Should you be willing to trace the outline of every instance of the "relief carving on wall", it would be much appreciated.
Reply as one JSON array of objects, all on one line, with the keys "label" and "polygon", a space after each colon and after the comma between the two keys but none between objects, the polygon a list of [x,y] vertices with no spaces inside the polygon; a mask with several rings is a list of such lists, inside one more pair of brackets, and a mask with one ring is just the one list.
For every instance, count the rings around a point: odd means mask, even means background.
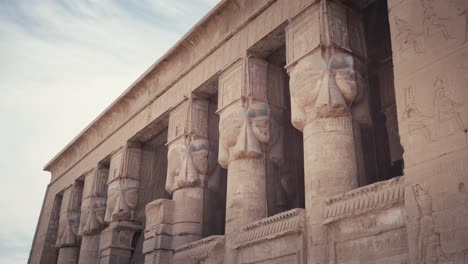
[{"label": "relief carving on wall", "polygon": [[[403,111],[403,120],[408,127],[408,130],[410,134],[421,132],[428,141],[432,142],[452,134],[456,131],[463,131],[467,128],[462,118],[463,112],[467,111],[467,110],[464,104],[456,102],[447,91],[447,81],[441,76],[437,76],[433,84],[433,92],[432,113],[423,112],[419,106],[415,101],[413,86],[409,86],[404,90],[405,96],[405,107]],[[446,131],[449,127],[453,127],[453,130]]]},{"label": "relief carving on wall", "polygon": [[394,57],[397,64],[408,61],[416,57],[427,58],[433,58],[432,51],[439,52],[441,48],[446,46],[447,50],[466,44],[468,35],[468,14],[466,1],[462,0],[415,0],[402,3],[391,11],[392,15],[391,22],[395,50]]},{"label": "relief carving on wall", "polygon": [[416,210],[415,215],[410,217],[408,223],[410,231],[408,232],[414,236],[410,235],[409,240],[417,245],[416,250],[410,253],[410,258],[412,263],[429,264],[436,264],[443,260],[440,241],[440,234],[436,229],[433,215],[432,196],[418,184],[409,187],[410,192],[406,201],[406,206],[412,210]]}]

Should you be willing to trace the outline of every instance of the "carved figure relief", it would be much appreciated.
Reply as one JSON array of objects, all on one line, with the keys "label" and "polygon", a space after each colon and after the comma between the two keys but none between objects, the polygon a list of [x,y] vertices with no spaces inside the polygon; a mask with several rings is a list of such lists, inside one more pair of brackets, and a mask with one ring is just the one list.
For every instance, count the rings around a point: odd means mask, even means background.
[{"label": "carved figure relief", "polygon": [[395,26],[398,33],[395,35],[395,39],[397,42],[399,47],[398,48],[401,53],[406,49],[407,44],[408,45],[413,48],[415,53],[419,55],[425,52],[423,48],[421,48],[421,44],[424,40],[420,38],[423,36],[423,32],[418,32],[414,30],[414,27],[410,26],[408,22],[398,17],[394,17]]},{"label": "carved figure relief", "polygon": [[443,36],[445,40],[454,38],[449,34],[447,22],[450,19],[446,18],[442,18],[436,11],[433,0],[420,0],[422,6],[424,10],[423,21],[424,33],[427,38],[433,35],[439,34],[439,33]]},{"label": "carved figure relief", "polygon": [[419,185],[417,184],[411,187],[413,198],[418,211],[418,215],[416,219],[417,223],[416,235],[417,239],[417,257],[418,263],[425,264],[437,264],[442,257],[440,241],[440,233],[436,232],[434,220],[432,213],[432,198],[427,191],[426,191]]},{"label": "carved figure relief", "polygon": [[459,12],[459,16],[464,16],[465,18],[465,33],[464,40],[463,44],[467,42],[468,40],[468,2],[464,0],[451,0],[450,2],[452,6],[454,6],[457,11]]},{"label": "carved figure relief", "polygon": [[257,102],[251,100],[243,106],[235,106],[225,111],[230,111],[222,114],[220,124],[220,132],[219,153],[218,162],[226,169],[231,160],[246,158],[258,158],[263,156],[265,147],[264,145],[272,143],[270,134],[272,123],[270,108],[267,103]]},{"label": "carved figure relief", "polygon": [[[453,122],[456,130],[462,131],[465,130],[465,126],[460,114],[465,111],[465,106],[452,100],[447,93],[446,81],[439,75],[434,82],[433,87],[434,91],[432,109],[432,114],[424,114],[419,107],[414,101],[414,89],[410,86],[405,89],[405,102],[406,106],[403,115],[403,120],[407,122],[409,132],[414,133],[421,130],[423,134],[429,141],[434,141],[447,134],[443,133],[449,129],[446,126],[447,122]],[[449,135],[453,134],[456,131],[448,131]]]},{"label": "carved figure relief", "polygon": [[410,86],[405,89],[405,104],[406,106],[403,115],[403,120],[408,121],[408,129],[410,134],[420,130],[422,131],[424,136],[429,140],[432,140],[431,135],[429,128],[433,121],[432,117],[426,115],[422,113],[418,106],[414,101],[414,89]]},{"label": "carved figure relief", "polygon": [[185,144],[178,144],[169,149],[168,156],[168,169],[166,186],[166,190],[171,193],[180,188],[189,186],[193,186],[204,183],[208,170],[208,165],[209,143],[207,139],[197,139],[191,140],[187,137]]}]

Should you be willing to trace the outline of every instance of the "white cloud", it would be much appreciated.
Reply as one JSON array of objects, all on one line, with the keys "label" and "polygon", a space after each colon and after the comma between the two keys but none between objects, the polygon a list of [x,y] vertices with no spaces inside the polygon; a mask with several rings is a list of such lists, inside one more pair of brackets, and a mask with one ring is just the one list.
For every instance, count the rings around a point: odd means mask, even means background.
[{"label": "white cloud", "polygon": [[192,26],[219,1],[209,0],[153,1],[96,1],[32,1],[0,1],[0,116],[2,124],[0,131],[0,168],[2,187],[0,206],[2,210],[1,226],[8,230],[0,233],[0,263],[24,263],[27,258],[49,176],[41,170],[44,165],[136,79]]}]

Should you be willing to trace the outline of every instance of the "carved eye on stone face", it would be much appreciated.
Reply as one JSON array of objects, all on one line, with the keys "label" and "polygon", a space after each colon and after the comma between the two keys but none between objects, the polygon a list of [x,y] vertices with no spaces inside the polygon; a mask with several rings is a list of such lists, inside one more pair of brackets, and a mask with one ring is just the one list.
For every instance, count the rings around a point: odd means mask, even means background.
[{"label": "carved eye on stone face", "polygon": [[189,150],[191,154],[193,163],[195,167],[195,168],[199,173],[204,175],[208,173],[208,164],[209,144],[207,140],[194,140],[190,145]]},{"label": "carved eye on stone face", "polygon": [[242,115],[241,113],[237,113],[237,117],[233,116],[227,117],[223,119],[220,127],[220,143],[224,145],[227,149],[235,145],[241,129],[243,120]]},{"label": "carved eye on stone face", "polygon": [[268,105],[264,103],[258,103],[253,105],[247,110],[247,114],[251,123],[252,130],[257,138],[261,143],[268,143],[270,138],[270,128],[269,130],[270,122],[270,110]]},{"label": "carved eye on stone face", "polygon": [[323,77],[323,71],[314,71],[309,69],[304,71],[300,71],[299,73],[292,77],[291,82],[291,86],[295,88],[291,90],[292,95],[292,99],[296,101],[300,106],[305,107],[312,105],[312,102],[317,98],[320,85],[320,82]]},{"label": "carved eye on stone face", "polygon": [[338,86],[343,96],[346,100],[346,101],[350,103],[356,98],[357,94],[357,87],[355,74],[354,70],[349,69],[345,69],[343,70],[338,70],[336,73],[335,79]]},{"label": "carved eye on stone face", "polygon": [[127,189],[124,194],[125,196],[125,201],[127,205],[131,208],[135,208],[137,204],[138,194],[138,189],[136,186],[132,186]]},{"label": "carved eye on stone face", "polygon": [[347,103],[353,102],[356,97],[358,92],[357,89],[358,89],[356,79],[356,73],[354,69],[353,63],[353,58],[348,55],[343,55],[341,56],[337,56],[332,59],[330,63],[330,71],[334,72],[335,81],[343,96]]}]

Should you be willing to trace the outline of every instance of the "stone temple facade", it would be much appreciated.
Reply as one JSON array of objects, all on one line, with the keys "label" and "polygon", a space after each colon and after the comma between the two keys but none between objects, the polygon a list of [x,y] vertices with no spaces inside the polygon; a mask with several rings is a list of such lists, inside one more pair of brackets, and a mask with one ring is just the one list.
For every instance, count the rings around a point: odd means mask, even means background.
[{"label": "stone temple facade", "polygon": [[223,0],[44,168],[53,174],[45,196],[28,263],[106,263],[238,264],[292,264],[393,263],[432,264],[439,263],[468,264],[468,0]]}]

